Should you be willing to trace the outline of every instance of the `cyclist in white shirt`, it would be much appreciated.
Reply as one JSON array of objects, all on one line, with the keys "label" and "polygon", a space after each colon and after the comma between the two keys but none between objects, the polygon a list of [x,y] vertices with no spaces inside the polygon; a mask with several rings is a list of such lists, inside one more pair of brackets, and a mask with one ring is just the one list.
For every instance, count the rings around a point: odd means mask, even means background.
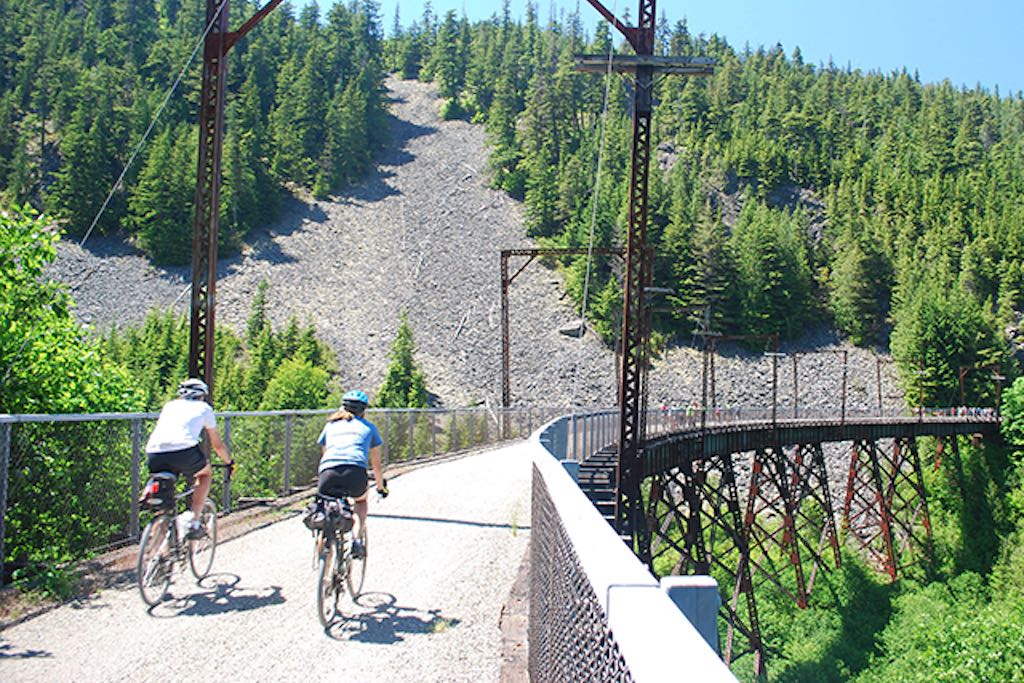
[{"label": "cyclist in white shirt", "polygon": [[212,468],[206,455],[199,446],[204,429],[209,439],[210,445],[224,463],[234,469],[234,461],[229,458],[227,446],[218,434],[213,408],[206,402],[209,392],[207,385],[199,379],[187,379],[178,386],[178,398],[170,401],[164,405],[146,447],[149,472],[168,472],[194,478],[194,488],[191,507],[193,516],[187,538],[201,537],[204,532],[200,523],[201,511],[210,489]]}]

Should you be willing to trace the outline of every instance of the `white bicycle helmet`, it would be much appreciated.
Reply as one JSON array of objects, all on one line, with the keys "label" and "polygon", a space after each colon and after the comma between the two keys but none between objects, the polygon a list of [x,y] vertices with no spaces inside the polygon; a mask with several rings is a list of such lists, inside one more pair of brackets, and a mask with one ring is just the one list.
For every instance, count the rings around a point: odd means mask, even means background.
[{"label": "white bicycle helmet", "polygon": [[206,383],[199,379],[194,378],[190,378],[181,382],[178,387],[177,393],[180,398],[191,400],[203,400],[209,393],[209,389]]}]

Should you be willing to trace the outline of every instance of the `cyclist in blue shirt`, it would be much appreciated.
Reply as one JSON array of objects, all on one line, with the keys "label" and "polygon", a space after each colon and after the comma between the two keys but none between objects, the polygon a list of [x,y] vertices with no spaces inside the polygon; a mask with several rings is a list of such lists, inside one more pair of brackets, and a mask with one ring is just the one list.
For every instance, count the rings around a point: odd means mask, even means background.
[{"label": "cyclist in blue shirt", "polygon": [[318,439],[322,452],[319,468],[319,493],[336,498],[351,497],[355,502],[356,524],[353,531],[352,557],[359,558],[364,556],[365,550],[359,537],[367,516],[368,470],[371,466],[378,492],[382,495],[387,496],[386,484],[382,474],[380,448],[382,441],[377,427],[363,417],[368,404],[368,397],[363,391],[353,390],[344,394],[341,408],[330,416]]}]

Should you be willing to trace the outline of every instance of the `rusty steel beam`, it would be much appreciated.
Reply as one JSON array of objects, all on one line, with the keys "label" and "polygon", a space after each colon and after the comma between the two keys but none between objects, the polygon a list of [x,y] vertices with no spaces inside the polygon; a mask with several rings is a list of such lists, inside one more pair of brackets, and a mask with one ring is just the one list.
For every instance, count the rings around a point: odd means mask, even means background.
[{"label": "rusty steel beam", "polygon": [[[744,424],[708,424],[650,438],[644,445],[642,472],[649,485],[642,487],[645,542],[650,549],[652,571],[658,574],[716,573],[727,598],[720,615],[727,627],[722,652],[729,663],[752,654],[756,671],[764,672],[764,647],[761,641],[756,595],[768,589],[787,596],[800,606],[806,606],[819,573],[841,566],[840,541],[823,448],[825,442],[853,443],[842,521],[873,564],[892,578],[930,556],[931,530],[916,439],[933,436],[943,452],[952,454],[959,485],[964,481],[958,446],[959,437],[998,438],[998,420],[993,416],[902,418],[848,417],[829,420],[779,420],[774,428],[768,419]],[[744,510],[737,492],[736,453],[755,453]]]},{"label": "rusty steel beam", "polygon": [[234,32],[229,31],[230,0],[206,0],[206,25],[211,27],[205,39],[200,96],[197,182],[195,191],[192,251],[192,276],[190,318],[189,377],[202,377],[210,389],[207,400],[212,402],[214,382],[215,306],[221,181],[221,164],[224,130],[227,66],[227,54],[231,48],[283,0],[271,0]]},{"label": "rusty steel beam", "polygon": [[[807,592],[812,592],[817,573],[820,568],[831,568],[825,557],[826,544],[831,551],[834,568],[842,565],[835,511],[830,490],[828,473],[821,443],[795,445],[792,456],[791,487],[796,504],[798,539],[805,547],[809,556],[813,561],[810,577],[807,581]],[[804,508],[807,502],[813,502],[810,515]],[[804,452],[810,450],[810,457],[805,459]]]},{"label": "rusty steel beam", "polygon": [[894,539],[897,544],[895,566],[898,573],[911,566],[930,562],[932,555],[932,530],[918,447],[917,439],[897,440],[892,451],[892,458],[883,462],[883,472],[887,475],[886,493]]},{"label": "rusty steel beam", "polygon": [[916,438],[911,436],[892,439],[892,449],[881,448],[877,441],[854,441],[851,458],[843,517],[844,526],[883,571],[895,580],[901,570],[929,559],[931,551],[931,527]]},{"label": "rusty steel beam", "polygon": [[[598,0],[587,0],[589,4],[597,10],[605,20],[611,24],[624,35],[637,53],[644,54],[644,52],[641,48],[642,43],[639,37],[640,29],[628,26],[622,22]],[[640,0],[642,10],[644,0]]]},{"label": "rusty steel beam", "polygon": [[884,464],[886,460],[883,449],[875,441],[860,441],[853,444],[850,463],[843,518],[844,527],[852,534],[862,549],[868,553],[877,566],[893,580],[897,577],[896,545],[894,540],[892,511],[888,497],[890,478]]},{"label": "rusty steel beam", "polygon": [[[792,478],[785,453],[778,449],[762,449],[754,453],[744,521],[744,533],[750,553],[751,566],[757,571],[757,575],[773,584],[784,594],[793,599],[800,608],[806,608],[808,603],[808,592],[804,576],[796,525],[797,516],[795,502],[791,489]],[[795,586],[790,586],[784,577],[784,570],[776,565],[776,559],[781,556],[787,560],[794,573]]]},{"label": "rusty steel beam", "polygon": [[[787,452],[782,448],[765,448],[755,452],[747,501],[747,511],[744,523],[750,542],[751,562],[759,575],[802,608],[806,608],[818,571],[839,566],[841,561],[828,476],[820,443],[795,445]],[[779,557],[787,562],[792,570],[792,581],[785,570],[776,564]],[[831,563],[824,554],[829,548],[832,552]]]},{"label": "rusty steel beam", "polygon": [[271,0],[260,9],[251,17],[236,31],[229,34],[228,39],[227,49],[233,47],[235,43],[247,34],[261,21],[283,1],[281,0]]},{"label": "rusty steel beam", "polygon": [[221,179],[221,159],[224,125],[225,86],[227,62],[229,1],[207,0],[207,25],[213,24],[205,39],[199,117],[199,153],[193,229],[193,242],[189,374],[193,377],[202,377],[210,388],[212,401],[215,322],[215,299]]},{"label": "rusty steel beam", "polygon": [[709,535],[699,546],[707,554],[702,567],[694,567],[708,574],[713,566],[726,577],[722,585],[731,593],[730,599],[722,602],[721,615],[727,624],[722,653],[723,660],[730,665],[742,657],[752,656],[755,677],[764,676],[765,656],[751,571],[749,539],[744,530],[736,480],[736,470],[731,452],[726,452],[693,463],[691,470],[693,478],[691,484],[694,488],[688,497],[700,499],[701,503],[694,513],[704,518],[698,526]]},{"label": "rusty steel beam", "polygon": [[[653,259],[648,256],[647,233],[648,197],[654,73],[679,73],[706,74],[711,72],[714,60],[658,57],[654,56],[656,0],[639,0],[636,27],[626,26],[598,0],[587,1],[628,40],[636,55],[612,57],[605,60],[614,71],[631,73],[634,77],[633,108],[633,136],[623,305],[621,344],[619,363],[618,402],[620,409],[619,455],[616,476],[616,526],[621,535],[632,538],[631,543],[645,562],[650,561],[649,548],[643,546],[650,533],[643,529],[644,515],[640,494],[640,472],[639,459],[644,437],[644,410],[646,402],[645,367],[649,334],[644,292],[651,282]],[[579,63],[581,71],[593,71],[590,57],[581,57]]]},{"label": "rusty steel beam", "polygon": [[[642,472],[648,485],[642,487],[645,543],[650,550],[652,571],[659,575],[715,572],[728,599],[720,614],[727,629],[723,643],[723,655],[730,663],[751,654],[756,671],[764,672],[764,651],[758,622],[757,593],[769,589],[786,595],[800,606],[806,606],[819,573],[841,565],[840,541],[823,448],[825,441],[854,443],[842,519],[875,566],[893,577],[929,555],[930,525],[916,439],[933,436],[953,456],[959,483],[964,480],[958,450],[959,437],[997,438],[999,420],[986,416],[895,418],[885,420],[869,417],[823,420],[779,420],[774,428],[769,420],[745,423],[690,425],[687,429],[653,437],[643,445]],[[737,453],[756,454],[743,514],[737,488]],[[892,443],[892,448],[882,448],[879,442]]]},{"label": "rusty steel beam", "polygon": [[[618,468],[616,486],[616,519],[620,534],[633,536],[634,542],[647,536],[641,529],[643,522],[640,497],[640,452],[644,437],[644,418],[642,410],[645,370],[643,364],[645,339],[644,308],[644,289],[648,281],[647,233],[649,167],[653,100],[652,95],[654,67],[649,65],[637,66],[633,102],[633,133],[622,325],[619,392],[620,423]],[[639,0],[638,25],[634,33],[626,35],[638,55],[653,55],[654,13],[655,0]],[[649,562],[649,549],[637,548],[641,561]]]},{"label": "rusty steel beam", "polygon": [[693,57],[683,58],[647,55],[619,55],[614,57],[610,63],[607,55],[578,55],[575,59],[575,65],[574,70],[587,73],[605,73],[610,69],[615,73],[635,75],[638,67],[645,66],[655,67],[659,73],[682,75],[712,75],[716,63],[714,59],[705,57]]}]

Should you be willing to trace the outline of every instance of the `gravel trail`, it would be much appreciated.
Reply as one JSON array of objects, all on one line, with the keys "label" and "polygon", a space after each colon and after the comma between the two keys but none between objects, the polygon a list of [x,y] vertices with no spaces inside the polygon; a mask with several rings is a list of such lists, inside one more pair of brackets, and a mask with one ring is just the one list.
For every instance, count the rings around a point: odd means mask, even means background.
[{"label": "gravel trail", "polygon": [[220,545],[211,575],[197,586],[190,575],[176,575],[169,599],[148,612],[133,585],[109,589],[89,599],[61,607],[0,632],[0,681],[28,681],[291,680],[498,681],[501,664],[500,616],[528,543],[530,462],[519,447],[509,446],[409,472],[390,481],[391,497],[370,502],[370,559],[364,593],[356,605],[347,596],[341,603],[345,616],[326,633],[316,619],[311,535],[295,516]]}]

